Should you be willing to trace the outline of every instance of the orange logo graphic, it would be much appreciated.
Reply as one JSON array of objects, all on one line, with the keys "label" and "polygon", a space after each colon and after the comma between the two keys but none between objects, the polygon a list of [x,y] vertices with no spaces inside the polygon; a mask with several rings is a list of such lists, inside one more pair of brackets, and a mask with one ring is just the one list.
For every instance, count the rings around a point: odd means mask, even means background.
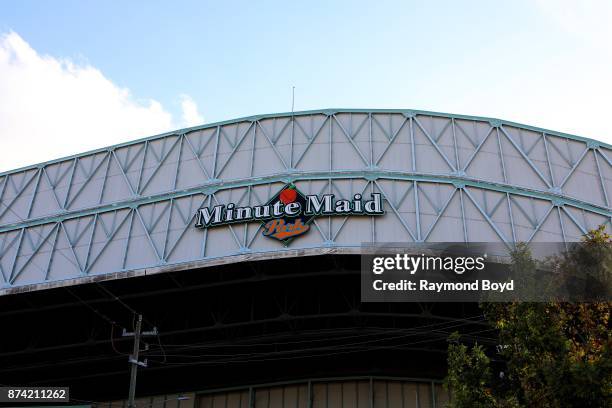
[{"label": "orange logo graphic", "polygon": [[301,218],[297,218],[293,223],[287,222],[283,219],[274,219],[267,222],[264,226],[263,235],[272,237],[282,241],[302,234],[308,231],[310,227],[302,222]]}]

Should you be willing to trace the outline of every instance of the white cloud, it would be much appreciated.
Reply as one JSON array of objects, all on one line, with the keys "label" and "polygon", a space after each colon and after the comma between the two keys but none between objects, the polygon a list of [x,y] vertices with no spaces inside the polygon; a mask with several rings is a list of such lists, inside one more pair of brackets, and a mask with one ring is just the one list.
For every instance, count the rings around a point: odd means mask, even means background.
[{"label": "white cloud", "polygon": [[185,126],[188,127],[197,125],[202,124],[204,120],[198,111],[197,105],[193,99],[188,95],[183,94],[181,97],[182,119]]},{"label": "white cloud", "polygon": [[16,33],[12,32],[0,36],[0,171],[15,168],[171,130],[203,123],[193,98],[181,94],[182,119],[178,122],[156,99],[137,100],[128,89],[117,86],[95,67],[77,64],[70,60],[41,55]]}]

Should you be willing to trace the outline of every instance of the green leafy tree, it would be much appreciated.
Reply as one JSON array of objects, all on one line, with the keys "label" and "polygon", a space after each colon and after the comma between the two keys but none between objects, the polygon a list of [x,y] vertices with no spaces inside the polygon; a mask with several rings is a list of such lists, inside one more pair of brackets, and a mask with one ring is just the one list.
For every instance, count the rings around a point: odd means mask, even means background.
[{"label": "green leafy tree", "polygon": [[449,339],[450,345],[448,351],[448,356],[449,374],[445,381],[448,388],[452,389],[453,397],[452,406],[458,408],[484,408],[498,406],[491,387],[492,377],[490,364],[490,360],[486,355],[481,345],[476,345],[470,348],[463,344],[459,343],[460,337],[458,333],[454,333]]},{"label": "green leafy tree", "polygon": [[[450,407],[612,407],[612,340],[610,322],[611,302],[602,300],[609,299],[610,279],[612,264],[612,240],[602,227],[586,235],[583,245],[572,248],[551,263],[563,277],[561,284],[585,291],[600,302],[562,302],[558,301],[542,303],[517,302],[501,303],[482,303],[481,307],[488,321],[498,334],[498,352],[506,364],[501,380],[491,374],[491,363],[482,346],[476,345],[471,347],[458,343],[458,334],[451,337],[448,352],[449,373],[446,382],[454,395]],[[522,271],[535,269],[536,265],[526,245],[518,245],[513,254],[512,267]]]}]

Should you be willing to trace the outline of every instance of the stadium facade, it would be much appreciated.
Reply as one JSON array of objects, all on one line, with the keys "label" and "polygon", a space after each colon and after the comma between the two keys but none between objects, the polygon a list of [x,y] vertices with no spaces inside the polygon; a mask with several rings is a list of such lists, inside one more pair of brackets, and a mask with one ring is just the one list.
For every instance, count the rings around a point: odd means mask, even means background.
[{"label": "stadium facade", "polygon": [[172,132],[0,174],[0,319],[11,336],[3,336],[0,354],[0,384],[70,385],[74,396],[85,401],[121,400],[127,392],[127,356],[131,340],[121,336],[120,328],[132,328],[134,310],[145,315],[145,326],[158,326],[160,334],[149,340],[149,366],[139,372],[138,396],[147,396],[140,404],[216,407],[381,407],[440,406],[449,397],[439,384],[444,375],[446,336],[457,328],[474,341],[490,343],[475,305],[367,304],[359,302],[359,253],[363,242],[503,242],[576,241],[588,230],[611,222],[612,146],[594,140],[495,119],[409,110],[354,110],[332,109],[249,117]]}]

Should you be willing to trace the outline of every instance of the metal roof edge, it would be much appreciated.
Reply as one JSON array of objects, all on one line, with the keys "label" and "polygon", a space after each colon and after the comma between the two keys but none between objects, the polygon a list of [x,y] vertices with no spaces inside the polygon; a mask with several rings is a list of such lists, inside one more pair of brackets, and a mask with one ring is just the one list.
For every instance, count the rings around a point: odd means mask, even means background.
[{"label": "metal roof edge", "polygon": [[184,134],[195,131],[231,124],[277,117],[303,116],[317,114],[328,115],[338,113],[402,113],[426,115],[486,122],[496,122],[502,126],[507,125],[528,130],[544,133],[548,135],[570,139],[586,143],[594,144],[612,150],[612,145],[598,140],[576,135],[560,132],[496,118],[447,113],[412,109],[360,109],[338,108],[328,108],[323,109],[252,115],[184,128],[140,138],[125,142],[70,155],[47,161],[29,165],[14,169],[0,172],[0,177],[11,174],[39,168],[80,157],[84,157],[147,141],[151,141],[165,137]]}]

